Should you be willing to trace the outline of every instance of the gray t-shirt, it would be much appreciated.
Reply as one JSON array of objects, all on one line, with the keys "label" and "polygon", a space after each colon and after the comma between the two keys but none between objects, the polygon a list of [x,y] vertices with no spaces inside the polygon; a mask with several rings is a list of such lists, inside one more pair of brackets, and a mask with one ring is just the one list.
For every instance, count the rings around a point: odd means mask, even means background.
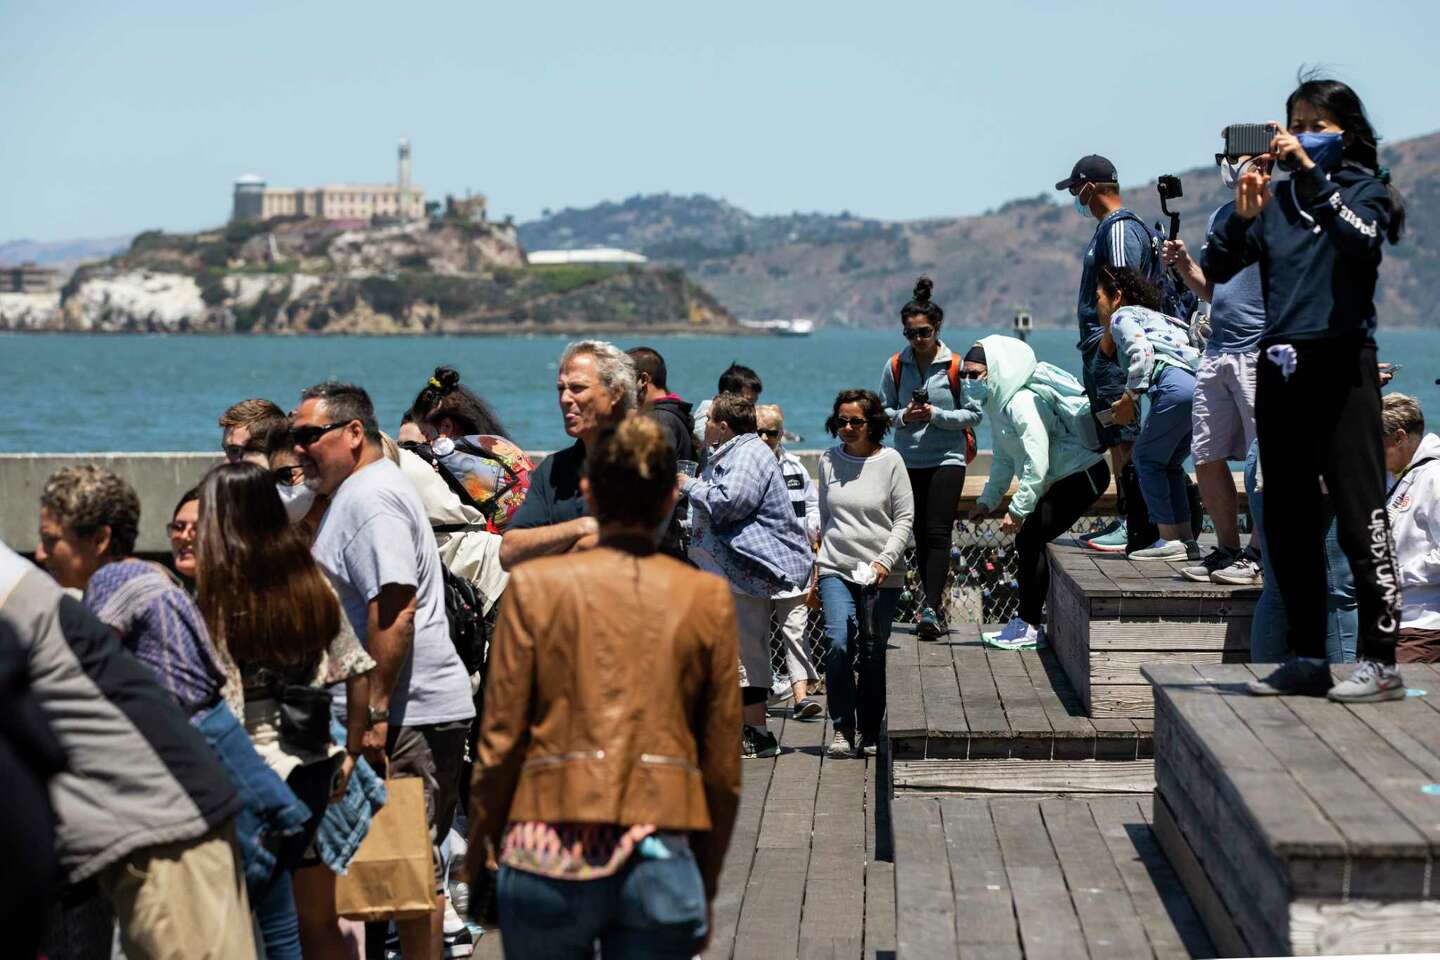
[{"label": "gray t-shirt", "polygon": [[[1212,331],[1206,347],[1206,354],[1243,353],[1255,351],[1264,329],[1266,313],[1259,264],[1255,263],[1238,272],[1229,282],[1215,284],[1212,296],[1210,322]],[[1236,207],[1233,200],[1220,207],[1213,213],[1207,226],[1207,239],[1218,230],[1222,229]]]},{"label": "gray t-shirt", "polygon": [[[468,676],[451,640],[444,605],[442,575],[436,542],[414,487],[391,461],[382,458],[351,475],[335,492],[316,537],[313,550],[317,562],[328,572],[340,596],[342,608],[360,640],[368,648],[367,623],[368,605],[387,583],[418,587],[412,655],[400,673],[390,700],[390,724],[412,726],[464,720],[475,716]],[[334,705],[337,716],[345,716],[344,686],[336,686]]]}]

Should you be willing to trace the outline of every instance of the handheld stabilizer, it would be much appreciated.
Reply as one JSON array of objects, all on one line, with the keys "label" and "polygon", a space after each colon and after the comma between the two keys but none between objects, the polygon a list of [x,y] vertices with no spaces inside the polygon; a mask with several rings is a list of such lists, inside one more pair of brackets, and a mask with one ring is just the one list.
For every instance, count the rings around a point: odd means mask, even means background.
[{"label": "handheld stabilizer", "polygon": [[1178,177],[1171,175],[1161,175],[1157,181],[1157,191],[1159,195],[1162,212],[1169,218],[1168,239],[1174,241],[1178,236],[1180,216],[1178,212],[1171,211],[1168,207],[1168,200],[1183,198],[1183,189],[1181,181]]}]

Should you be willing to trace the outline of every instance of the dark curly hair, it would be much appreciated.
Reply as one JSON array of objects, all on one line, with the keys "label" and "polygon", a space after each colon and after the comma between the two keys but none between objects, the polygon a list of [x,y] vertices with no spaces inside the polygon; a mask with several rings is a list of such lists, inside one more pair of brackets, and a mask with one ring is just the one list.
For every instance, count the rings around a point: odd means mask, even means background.
[{"label": "dark curly hair", "polygon": [[833,437],[838,437],[840,408],[847,404],[856,404],[860,406],[868,423],[868,439],[878,444],[890,429],[890,420],[886,413],[882,399],[875,392],[864,389],[846,389],[838,393],[832,406],[832,414],[826,420],[826,430]]},{"label": "dark curly hair", "polygon": [[498,417],[484,400],[460,383],[460,373],[452,367],[440,366],[415,397],[410,412],[416,423],[435,425],[442,419],[448,417],[458,426],[462,435],[493,435],[510,439]]},{"label": "dark curly hair", "polygon": [[1129,267],[1112,268],[1103,266],[1099,272],[1097,288],[1104,291],[1107,297],[1114,298],[1118,295],[1121,305],[1142,307],[1161,312],[1164,306],[1163,292],[1160,287]]},{"label": "dark curly hair", "polygon": [[913,298],[902,307],[900,313],[902,324],[911,317],[921,316],[926,318],[937,331],[943,323],[944,312],[940,305],[931,300],[934,283],[928,277],[922,276],[917,281],[913,291]]}]

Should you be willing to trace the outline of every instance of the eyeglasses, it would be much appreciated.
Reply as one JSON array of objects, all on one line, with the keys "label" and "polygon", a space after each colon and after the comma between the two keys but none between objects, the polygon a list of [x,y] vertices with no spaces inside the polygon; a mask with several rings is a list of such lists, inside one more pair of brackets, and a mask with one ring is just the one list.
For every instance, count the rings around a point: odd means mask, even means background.
[{"label": "eyeglasses", "polygon": [[194,522],[173,521],[166,524],[166,530],[170,537],[174,538],[190,533],[198,532],[198,524]]},{"label": "eyeglasses", "polygon": [[976,370],[968,370],[963,368],[957,372],[957,376],[962,379],[980,379],[985,376],[985,372]]},{"label": "eyeglasses", "polygon": [[263,452],[258,445],[251,443],[241,444],[226,444],[222,445],[222,451],[227,461],[233,463],[241,461],[247,453],[261,453]]},{"label": "eyeglasses", "polygon": [[295,486],[303,482],[304,476],[303,466],[295,465],[275,468],[271,471],[276,483],[285,486]]},{"label": "eyeglasses", "polygon": [[337,421],[323,426],[315,425],[309,425],[290,428],[288,438],[291,445],[307,448],[313,445],[324,435],[329,432],[346,426],[353,421]]},{"label": "eyeglasses", "polygon": [[859,429],[867,426],[869,421],[864,418],[858,418],[836,417],[836,425],[842,427],[849,427]]},{"label": "eyeglasses", "polygon": [[912,340],[927,339],[935,335],[935,329],[931,327],[925,327],[923,328],[908,328],[903,331],[903,336],[908,340]]},{"label": "eyeglasses", "polygon": [[775,429],[757,429],[757,433],[762,437],[767,438],[772,438],[779,437],[782,431]]}]

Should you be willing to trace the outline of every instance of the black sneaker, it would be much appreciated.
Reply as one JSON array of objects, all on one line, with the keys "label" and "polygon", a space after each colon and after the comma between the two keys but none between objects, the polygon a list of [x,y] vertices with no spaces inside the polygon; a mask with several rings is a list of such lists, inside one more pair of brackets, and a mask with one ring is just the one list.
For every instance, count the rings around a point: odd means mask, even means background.
[{"label": "black sneaker", "polygon": [[807,697],[794,704],[793,713],[794,719],[804,721],[816,719],[823,714],[823,707],[813,698]]},{"label": "black sneaker", "polygon": [[1250,693],[1258,696],[1295,695],[1326,697],[1333,685],[1329,665],[1327,661],[1293,656],[1263,679],[1250,681],[1247,686]]},{"label": "black sneaker", "polygon": [[743,732],[742,758],[750,759],[775,757],[779,752],[778,739],[769,729],[762,730],[745,724]]},{"label": "black sneaker", "polygon": [[1183,567],[1180,572],[1182,576],[1189,581],[1202,583],[1211,582],[1211,576],[1218,570],[1223,569],[1233,563],[1239,557],[1239,552],[1225,547],[1217,546],[1196,565]]}]

